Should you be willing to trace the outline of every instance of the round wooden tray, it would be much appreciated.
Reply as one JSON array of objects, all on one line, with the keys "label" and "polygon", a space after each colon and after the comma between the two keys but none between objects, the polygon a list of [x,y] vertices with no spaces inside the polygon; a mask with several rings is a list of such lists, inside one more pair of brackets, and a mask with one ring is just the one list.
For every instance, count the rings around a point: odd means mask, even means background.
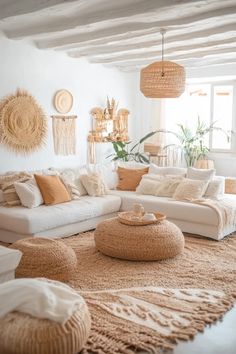
[{"label": "round wooden tray", "polygon": [[134,215],[133,211],[128,211],[130,212],[122,212],[118,213],[118,218],[119,222],[120,222],[127,225],[137,226],[141,226],[153,224],[158,223],[166,219],[166,215],[161,213],[152,213],[156,216],[156,220],[139,220],[141,221],[136,220],[132,220],[132,218]]}]

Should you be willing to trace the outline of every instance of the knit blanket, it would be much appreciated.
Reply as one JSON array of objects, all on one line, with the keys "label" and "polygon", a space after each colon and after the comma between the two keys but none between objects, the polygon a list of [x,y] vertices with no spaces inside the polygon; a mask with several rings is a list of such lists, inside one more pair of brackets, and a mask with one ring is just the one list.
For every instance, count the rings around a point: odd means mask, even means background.
[{"label": "knit blanket", "polygon": [[193,200],[192,202],[196,204],[199,204],[204,205],[212,209],[217,213],[219,222],[218,223],[218,231],[221,232],[226,228],[231,226],[234,225],[236,226],[236,201],[229,198],[224,198],[220,200],[205,199]]}]

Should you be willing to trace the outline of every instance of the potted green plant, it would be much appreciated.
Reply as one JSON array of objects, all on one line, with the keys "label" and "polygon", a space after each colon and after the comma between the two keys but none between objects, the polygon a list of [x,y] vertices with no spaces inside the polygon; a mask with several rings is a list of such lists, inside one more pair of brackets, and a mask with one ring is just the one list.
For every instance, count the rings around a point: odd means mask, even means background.
[{"label": "potted green plant", "polygon": [[134,161],[144,163],[149,163],[149,160],[147,156],[143,153],[141,148],[143,143],[148,139],[157,133],[157,131],[154,131],[149,133],[142,138],[136,143],[132,146],[131,147],[132,142],[131,141],[125,142],[118,141],[112,142],[114,153],[106,157],[107,158],[113,157],[112,158],[113,161],[119,160],[126,161]]},{"label": "potted green plant", "polygon": [[178,128],[177,132],[172,131],[163,129],[151,132],[146,135],[142,138],[135,144],[131,148],[131,142],[122,142],[118,141],[116,142],[112,142],[113,145],[114,153],[106,157],[109,158],[111,156],[113,161],[119,160],[128,161],[133,160],[139,162],[145,163],[149,163],[149,159],[143,152],[141,148],[143,143],[148,139],[154,135],[158,133],[172,134],[178,139],[178,143],[165,145],[163,149],[166,149],[171,146],[175,146],[181,149],[187,166],[193,166],[200,159],[205,159],[209,150],[204,141],[206,136],[212,131],[215,130],[221,131],[226,137],[229,142],[230,136],[222,128],[215,126],[216,122],[212,122],[209,126],[198,117],[197,125],[194,131],[182,124],[177,124]]}]

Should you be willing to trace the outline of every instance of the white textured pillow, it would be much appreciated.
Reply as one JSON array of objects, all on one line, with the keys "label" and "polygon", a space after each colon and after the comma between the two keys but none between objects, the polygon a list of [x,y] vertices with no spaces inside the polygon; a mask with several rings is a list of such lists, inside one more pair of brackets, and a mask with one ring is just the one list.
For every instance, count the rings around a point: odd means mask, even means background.
[{"label": "white textured pillow", "polygon": [[212,180],[215,175],[215,170],[213,169],[199,169],[191,167],[188,167],[187,172],[187,178],[197,180]]},{"label": "white textured pillow", "polygon": [[176,167],[160,167],[154,164],[150,164],[149,170],[149,174],[167,175],[179,175],[185,177],[187,172],[186,168]]},{"label": "white textured pillow", "polygon": [[23,183],[19,182],[15,182],[14,185],[17,194],[20,200],[22,205],[28,208],[34,208],[44,203],[42,195],[34,178]]},{"label": "white textured pillow", "polygon": [[80,176],[81,181],[88,194],[91,196],[102,196],[106,194],[107,194],[107,188],[102,178],[99,174],[95,173],[91,173],[93,174],[85,174]]},{"label": "white textured pillow", "polygon": [[50,168],[51,171],[56,172],[53,174],[57,174],[61,176],[59,177],[65,178],[72,183],[74,183],[78,189],[79,191],[80,196],[86,195],[88,194],[82,183],[80,179],[80,175],[87,174],[88,172],[86,168],[87,167],[80,167],[78,168],[66,168],[62,169]]},{"label": "white textured pillow", "polygon": [[140,183],[136,189],[136,192],[139,194],[154,195],[155,197],[157,191],[159,187],[161,182],[156,180],[157,181],[150,179],[146,178],[142,178],[142,179]]},{"label": "white textured pillow", "polygon": [[199,199],[203,196],[207,188],[209,182],[207,181],[202,180],[184,179],[178,186],[175,191],[173,195],[173,199],[180,200],[190,200],[188,201]]},{"label": "white textured pillow", "polygon": [[156,192],[156,196],[165,197],[172,197],[176,189],[180,183],[184,178],[185,177],[180,176],[174,177],[168,177],[163,179],[160,184]]},{"label": "white textured pillow", "polygon": [[118,185],[119,179],[117,169],[113,161],[108,164],[89,164],[87,167],[88,173],[97,173],[101,175],[108,189],[112,189],[110,190],[116,189],[117,185]]},{"label": "white textured pillow", "polygon": [[147,179],[156,181],[160,181],[159,182],[163,180],[165,177],[161,175],[153,174],[151,174],[147,173],[149,174],[144,174],[142,177],[142,179]]},{"label": "white textured pillow", "polygon": [[225,178],[222,176],[215,176],[209,183],[206,191],[204,196],[205,198],[209,198],[216,199],[221,197],[224,195],[225,185]]},{"label": "white textured pillow", "polygon": [[80,199],[80,194],[79,190],[76,185],[67,178],[63,177],[60,176],[61,181],[62,181],[66,188],[69,193],[72,200],[76,200]]},{"label": "white textured pillow", "polygon": [[151,166],[148,164],[146,164],[134,161],[119,161],[117,165],[117,166],[129,169],[141,169]]}]

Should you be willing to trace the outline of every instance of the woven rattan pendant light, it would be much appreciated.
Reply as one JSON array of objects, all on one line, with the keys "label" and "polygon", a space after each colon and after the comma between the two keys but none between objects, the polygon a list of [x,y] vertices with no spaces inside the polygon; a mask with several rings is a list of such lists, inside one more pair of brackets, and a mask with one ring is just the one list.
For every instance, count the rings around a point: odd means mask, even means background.
[{"label": "woven rattan pendant light", "polygon": [[164,61],[164,35],[166,31],[162,29],[160,32],[162,36],[162,60],[158,62],[154,62],[141,70],[140,85],[140,90],[146,97],[151,98],[175,98],[180,96],[184,92],[185,88],[185,68],[171,61]]}]

